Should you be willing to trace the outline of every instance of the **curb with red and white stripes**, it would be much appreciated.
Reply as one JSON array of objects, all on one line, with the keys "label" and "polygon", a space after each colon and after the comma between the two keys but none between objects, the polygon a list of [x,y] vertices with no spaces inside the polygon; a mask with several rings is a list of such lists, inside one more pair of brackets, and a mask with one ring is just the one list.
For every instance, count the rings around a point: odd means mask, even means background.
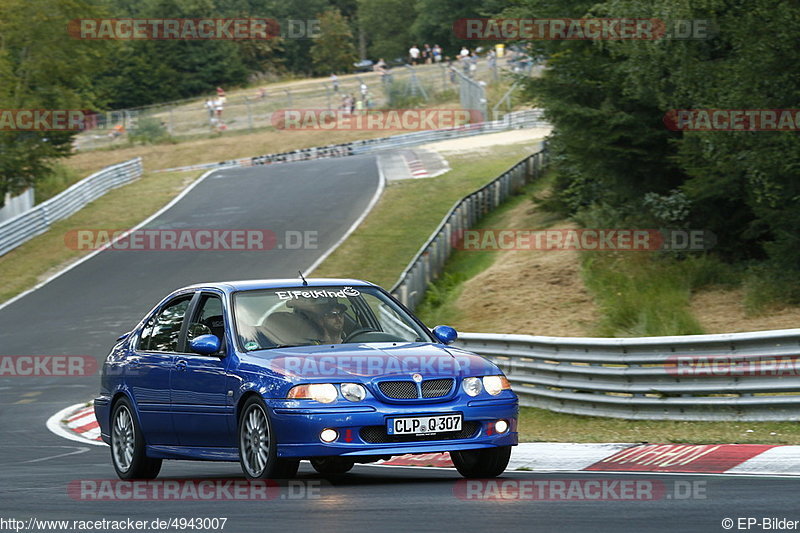
[{"label": "curb with red and white stripes", "polygon": [[[623,443],[522,443],[514,448],[508,470],[539,472],[632,472],[726,474],[800,476],[800,446],[783,445],[729,444],[645,444]],[[104,446],[92,406],[84,403],[70,406],[53,415],[47,422],[48,429],[60,436],[76,441]],[[379,464],[382,466],[450,468],[454,467],[447,452],[399,456]]]}]

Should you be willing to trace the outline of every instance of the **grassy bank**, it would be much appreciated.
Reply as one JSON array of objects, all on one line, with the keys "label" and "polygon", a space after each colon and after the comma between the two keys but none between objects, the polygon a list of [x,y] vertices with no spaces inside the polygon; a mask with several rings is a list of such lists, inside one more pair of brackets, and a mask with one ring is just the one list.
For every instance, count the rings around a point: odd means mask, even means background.
[{"label": "grassy bank", "polygon": [[638,252],[583,252],[582,264],[584,281],[601,309],[601,315],[596,332],[597,336],[621,337],[634,336],[684,335],[705,333],[699,322],[690,310],[690,300],[693,291],[714,286],[731,286],[737,283],[738,276],[732,268],[710,255],[700,253],[688,256],[680,260],[660,253]]},{"label": "grassy bank", "polygon": [[[478,250],[472,251],[456,250],[446,262],[444,274],[430,285],[423,301],[415,311],[426,324],[454,324],[462,321],[463,311],[457,304],[457,300],[462,292],[464,283],[490,267],[503,252],[495,250]],[[548,179],[546,175],[542,180],[529,184],[522,190],[520,195],[511,198],[497,209],[483,218],[474,229],[484,229],[513,227],[508,214],[529,201],[529,196],[547,187]],[[526,227],[541,228],[549,226],[554,221],[548,214],[538,213],[527,221]],[[474,323],[469,330],[476,331],[483,331],[479,323]]]},{"label": "grassy bank", "polygon": [[386,287],[393,285],[402,271],[456,201],[494,179],[525,156],[532,153],[532,148],[526,144],[493,147],[490,154],[478,152],[448,156],[452,171],[433,179],[403,180],[389,183],[380,201],[358,229],[314,272],[314,276],[346,276],[366,279]]}]

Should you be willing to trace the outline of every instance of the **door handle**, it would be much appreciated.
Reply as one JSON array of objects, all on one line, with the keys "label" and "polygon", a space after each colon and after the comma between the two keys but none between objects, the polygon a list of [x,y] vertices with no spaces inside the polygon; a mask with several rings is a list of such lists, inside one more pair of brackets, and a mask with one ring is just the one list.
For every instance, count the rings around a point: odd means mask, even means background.
[{"label": "door handle", "polygon": [[187,365],[186,361],[182,360],[180,360],[176,362],[175,366],[178,371],[185,371],[187,366]]},{"label": "door handle", "polygon": [[130,357],[127,359],[127,363],[132,366],[136,366],[139,365],[140,361],[140,358],[138,357]]}]

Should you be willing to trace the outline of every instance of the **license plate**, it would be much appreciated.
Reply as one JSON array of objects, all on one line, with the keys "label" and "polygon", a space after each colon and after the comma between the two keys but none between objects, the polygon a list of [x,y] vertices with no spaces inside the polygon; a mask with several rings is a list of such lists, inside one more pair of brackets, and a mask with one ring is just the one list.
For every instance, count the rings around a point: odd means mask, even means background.
[{"label": "license plate", "polygon": [[411,417],[395,418],[387,420],[387,434],[391,435],[418,434],[434,434],[444,432],[460,431],[462,427],[462,414],[451,414],[449,415],[442,415]]}]

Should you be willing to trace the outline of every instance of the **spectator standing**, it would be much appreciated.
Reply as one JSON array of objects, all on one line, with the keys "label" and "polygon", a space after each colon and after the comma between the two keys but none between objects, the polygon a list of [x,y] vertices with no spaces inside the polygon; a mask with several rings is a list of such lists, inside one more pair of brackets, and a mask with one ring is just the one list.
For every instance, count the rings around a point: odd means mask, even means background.
[{"label": "spectator standing", "polygon": [[333,91],[338,94],[339,88],[339,83],[338,78],[335,73],[331,73],[330,80],[333,87]]},{"label": "spectator standing", "polygon": [[215,100],[214,104],[214,108],[216,115],[216,117],[221,124],[222,120],[222,115],[224,107],[225,100],[224,95],[223,97],[219,97]]},{"label": "spectator standing", "polygon": [[426,64],[429,64],[433,63],[433,51],[429,44],[426,43],[424,46],[424,50],[425,60]]},{"label": "spectator standing", "polygon": [[215,100],[209,97],[206,101],[205,106],[208,112],[209,118],[209,122],[212,127],[214,126],[216,121],[215,118]]},{"label": "spectator standing", "polygon": [[409,50],[409,55],[410,61],[412,65],[416,65],[419,60],[420,56],[420,50],[415,43]]},{"label": "spectator standing", "polygon": [[437,44],[435,44],[432,50],[433,56],[435,63],[440,63],[442,60],[442,48]]}]

